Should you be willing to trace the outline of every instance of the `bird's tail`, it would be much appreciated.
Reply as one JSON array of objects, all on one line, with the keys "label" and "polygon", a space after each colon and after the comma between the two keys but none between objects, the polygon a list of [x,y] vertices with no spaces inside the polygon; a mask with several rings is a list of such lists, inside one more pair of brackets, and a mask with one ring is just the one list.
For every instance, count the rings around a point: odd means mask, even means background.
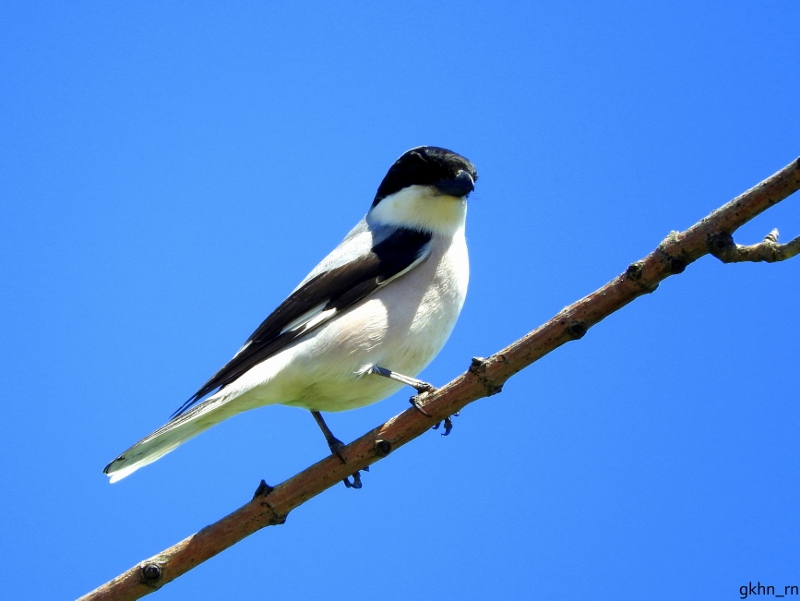
[{"label": "bird's tail", "polygon": [[162,427],[135,444],[106,466],[103,472],[110,477],[110,482],[114,483],[126,477],[140,468],[157,460],[188,440],[226,419],[239,412],[222,400],[212,397],[188,411],[175,417]]}]

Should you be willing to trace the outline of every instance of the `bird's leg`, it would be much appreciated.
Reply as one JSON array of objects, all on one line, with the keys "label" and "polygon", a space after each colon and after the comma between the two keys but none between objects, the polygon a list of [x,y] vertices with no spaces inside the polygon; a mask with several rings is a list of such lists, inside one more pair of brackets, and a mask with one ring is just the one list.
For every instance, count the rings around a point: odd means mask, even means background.
[{"label": "bird's leg", "polygon": [[321,415],[319,411],[311,411],[311,413],[326,439],[329,447],[332,453],[338,456],[342,463],[346,463],[340,452],[341,448],[345,446],[344,443],[335,437]]},{"label": "bird's leg", "polygon": [[[344,443],[334,436],[332,432],[323,419],[319,411],[311,411],[311,413],[326,439],[331,453],[337,456],[343,464],[346,462],[340,451],[345,446]],[[362,487],[359,470],[351,476],[354,481],[350,482],[349,478],[345,478],[343,482],[347,488],[354,488],[358,489]],[[367,466],[363,471],[369,471]]]},{"label": "bird's leg", "polygon": [[[365,373],[377,375],[399,382],[412,387],[416,390],[418,394],[411,397],[410,402],[414,408],[427,417],[432,417],[419,403],[419,396],[425,393],[432,393],[437,391],[436,387],[428,383],[393,371],[377,365],[372,365]],[[445,431],[443,435],[448,436],[452,428],[452,422],[449,416],[444,421],[444,427]],[[440,424],[436,424],[433,429],[438,429]]]},{"label": "bird's leg", "polygon": [[429,383],[407,376],[398,373],[383,367],[376,365],[371,365],[366,371],[366,373],[377,375],[390,379],[391,379],[414,388],[420,394],[427,392],[429,393],[434,392],[437,390],[434,386]]}]

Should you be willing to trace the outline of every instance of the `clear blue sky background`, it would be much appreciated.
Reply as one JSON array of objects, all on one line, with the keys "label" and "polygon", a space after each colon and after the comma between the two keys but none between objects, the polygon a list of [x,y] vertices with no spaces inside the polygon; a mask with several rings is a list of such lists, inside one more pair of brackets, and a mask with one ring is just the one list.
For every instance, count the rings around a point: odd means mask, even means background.
[{"label": "clear blue sky background", "polygon": [[[6,2],[0,5],[0,341],[3,394],[0,445],[3,598],[34,600],[75,598],[247,502],[261,477],[276,484],[323,457],[328,450],[309,414],[278,406],[255,411],[219,426],[116,486],[100,473],[110,459],[159,425],[229,357],[266,315],[365,212],[386,169],[404,150],[423,143],[450,147],[474,160],[482,177],[470,203],[468,231],[473,271],[468,301],[450,343],[423,376],[440,385],[466,369],[472,356],[493,353],[620,273],[673,230],[682,230],[800,155],[798,2],[404,2],[400,3]],[[156,593],[160,599],[738,599],[742,584],[800,585],[800,415],[798,362],[800,259],[780,264],[723,265],[707,257],[510,381],[503,394],[467,407],[447,440],[432,431],[372,468],[359,492],[338,486],[291,513],[285,526],[264,530]],[[349,441],[408,407],[406,391],[371,407],[329,417],[337,436]],[[751,244],[778,226],[786,240],[800,234],[800,197],[794,197],[740,230],[738,241]]]}]

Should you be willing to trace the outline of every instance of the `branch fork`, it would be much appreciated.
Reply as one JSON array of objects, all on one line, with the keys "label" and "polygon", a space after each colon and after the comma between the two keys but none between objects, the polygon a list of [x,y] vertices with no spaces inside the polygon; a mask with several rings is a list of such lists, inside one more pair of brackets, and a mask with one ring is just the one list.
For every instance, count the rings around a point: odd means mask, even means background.
[{"label": "branch fork", "polygon": [[761,242],[748,246],[736,244],[731,234],[723,232],[709,237],[709,252],[724,263],[745,262],[776,262],[785,260],[793,257],[800,253],[800,236],[785,244],[779,244],[779,233],[777,229],[773,229]]}]

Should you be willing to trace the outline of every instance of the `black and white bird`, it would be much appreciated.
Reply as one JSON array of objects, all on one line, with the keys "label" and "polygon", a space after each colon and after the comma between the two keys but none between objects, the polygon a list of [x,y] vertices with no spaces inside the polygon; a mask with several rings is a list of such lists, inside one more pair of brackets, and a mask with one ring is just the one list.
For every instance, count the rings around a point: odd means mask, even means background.
[{"label": "black and white bird", "polygon": [[361,407],[386,398],[406,384],[425,389],[426,384],[413,379],[439,352],[453,329],[465,299],[470,274],[465,234],[466,201],[478,177],[474,165],[463,156],[442,148],[425,146],[406,151],[391,167],[381,183],[369,211],[336,248],[316,266],[300,284],[255,331],[231,360],[207,381],[175,414],[169,422],[125,451],[104,469],[112,484],[160,458],[188,440],[233,415],[272,403],[310,409],[325,434],[333,453],[342,445],[329,431],[319,412],[341,411]]}]

